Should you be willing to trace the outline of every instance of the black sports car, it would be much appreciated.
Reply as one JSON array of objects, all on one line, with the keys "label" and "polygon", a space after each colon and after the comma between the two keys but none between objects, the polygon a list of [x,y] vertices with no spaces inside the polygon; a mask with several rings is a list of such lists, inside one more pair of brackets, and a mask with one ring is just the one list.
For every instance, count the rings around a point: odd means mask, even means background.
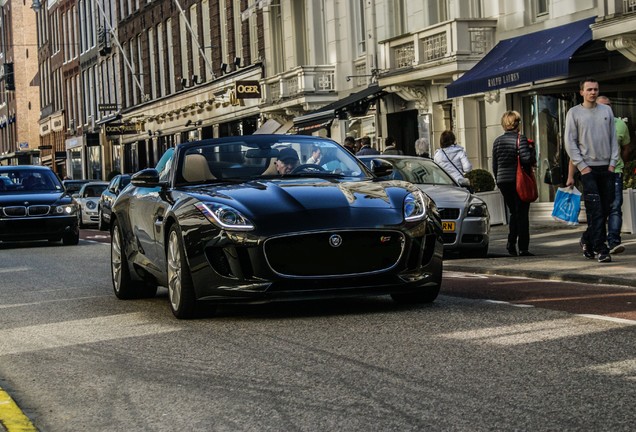
[{"label": "black sports car", "polygon": [[[441,285],[443,245],[441,221],[434,202],[414,185],[403,181],[378,179],[392,170],[390,164],[380,162],[369,169],[336,142],[312,136],[284,135],[252,135],[191,142],[169,149],[156,168],[143,170],[133,175],[130,186],[121,192],[113,205],[111,219],[111,253],[113,286],[118,299],[155,295],[158,285],[168,287],[170,307],[177,318],[188,318],[194,316],[198,300],[221,302],[263,302],[289,299],[389,294],[398,302],[432,302],[437,296]],[[321,150],[320,160],[307,163],[317,147]]]},{"label": "black sports car", "polygon": [[62,240],[64,245],[76,245],[79,241],[78,215],[77,206],[66,192],[60,180],[50,168],[42,166],[19,165],[21,166],[0,166],[0,241],[46,240],[53,241],[58,241]]}]

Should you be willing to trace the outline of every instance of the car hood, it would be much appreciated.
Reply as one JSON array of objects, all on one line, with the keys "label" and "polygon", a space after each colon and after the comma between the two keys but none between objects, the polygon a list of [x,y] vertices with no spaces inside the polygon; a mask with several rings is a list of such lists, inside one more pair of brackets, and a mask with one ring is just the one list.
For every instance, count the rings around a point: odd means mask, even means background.
[{"label": "car hood", "polygon": [[409,183],[398,181],[335,181],[316,179],[290,179],[264,182],[255,182],[227,187],[199,187],[196,191],[202,201],[209,199],[220,200],[235,208],[262,227],[264,222],[271,222],[277,225],[286,224],[288,229],[296,229],[295,224],[301,220],[299,227],[308,228],[315,228],[327,226],[370,226],[390,224],[399,224],[403,222],[403,207],[404,197],[411,191],[416,191],[415,187]]},{"label": "car hood", "polygon": [[465,188],[454,186],[418,184],[415,185],[423,191],[433,199],[438,207],[443,208],[449,207],[462,208],[466,206],[471,197],[471,193]]},{"label": "car hood", "polygon": [[31,193],[9,194],[0,194],[0,206],[14,206],[37,205],[44,205],[59,204],[63,198],[67,198],[63,201],[69,202],[71,201],[70,197],[64,197],[64,192],[50,192],[48,193]]}]

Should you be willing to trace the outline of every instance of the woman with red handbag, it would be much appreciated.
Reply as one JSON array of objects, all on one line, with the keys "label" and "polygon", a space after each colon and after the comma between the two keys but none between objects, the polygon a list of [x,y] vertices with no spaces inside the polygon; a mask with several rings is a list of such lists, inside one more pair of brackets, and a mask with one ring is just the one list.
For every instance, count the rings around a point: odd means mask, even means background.
[{"label": "woman with red handbag", "polygon": [[521,116],[517,111],[506,111],[503,115],[501,121],[504,133],[495,139],[493,146],[493,171],[497,186],[503,196],[505,204],[509,212],[509,230],[507,246],[508,253],[513,256],[530,256],[534,255],[529,251],[529,211],[530,201],[525,197],[520,196],[517,186],[517,170],[519,165],[524,172],[530,175],[531,180],[534,175],[533,170],[536,163],[536,156],[534,147],[524,135],[520,133]]}]

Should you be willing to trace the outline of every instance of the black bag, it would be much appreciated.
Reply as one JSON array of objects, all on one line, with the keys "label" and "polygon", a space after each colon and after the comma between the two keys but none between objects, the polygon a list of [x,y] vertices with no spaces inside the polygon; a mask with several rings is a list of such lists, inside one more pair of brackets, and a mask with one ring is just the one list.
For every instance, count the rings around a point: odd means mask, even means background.
[{"label": "black bag", "polygon": [[552,167],[547,167],[545,172],[543,182],[546,184],[557,186],[560,186],[562,182],[560,165],[556,165]]}]

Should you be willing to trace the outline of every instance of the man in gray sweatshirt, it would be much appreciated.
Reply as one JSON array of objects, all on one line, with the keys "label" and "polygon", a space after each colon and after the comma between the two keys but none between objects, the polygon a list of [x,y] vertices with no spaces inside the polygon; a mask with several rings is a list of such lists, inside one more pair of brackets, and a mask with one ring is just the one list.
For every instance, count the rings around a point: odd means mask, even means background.
[{"label": "man in gray sweatshirt", "polygon": [[[614,169],[618,160],[619,152],[612,109],[606,105],[598,104],[596,100],[599,94],[599,84],[594,78],[585,78],[580,84],[580,93],[583,99],[582,103],[571,108],[566,115],[565,140],[565,148],[572,163],[580,171],[587,219],[587,229],[583,234],[580,242],[585,257],[591,259],[598,258],[598,262],[612,262],[607,243],[607,234],[606,227],[611,203],[614,199]],[[569,179],[567,185],[571,186],[574,182]]]}]

